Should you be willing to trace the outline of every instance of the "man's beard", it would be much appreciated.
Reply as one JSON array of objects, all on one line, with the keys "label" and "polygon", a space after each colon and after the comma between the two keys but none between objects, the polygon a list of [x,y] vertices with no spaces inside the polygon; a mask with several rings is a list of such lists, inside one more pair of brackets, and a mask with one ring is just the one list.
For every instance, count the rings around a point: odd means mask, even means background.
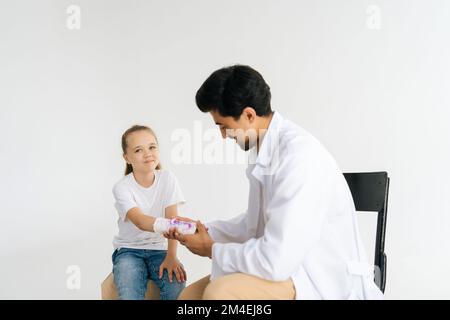
[{"label": "man's beard", "polygon": [[246,136],[245,141],[241,142],[237,140],[236,141],[240,148],[244,151],[248,151],[254,147],[256,146],[256,144],[255,142],[251,143],[250,139],[247,137]]},{"label": "man's beard", "polygon": [[248,151],[257,146],[260,140],[260,139],[255,130],[251,129],[247,131],[247,134],[243,134],[242,131],[234,138],[236,142],[242,150],[247,151]]}]

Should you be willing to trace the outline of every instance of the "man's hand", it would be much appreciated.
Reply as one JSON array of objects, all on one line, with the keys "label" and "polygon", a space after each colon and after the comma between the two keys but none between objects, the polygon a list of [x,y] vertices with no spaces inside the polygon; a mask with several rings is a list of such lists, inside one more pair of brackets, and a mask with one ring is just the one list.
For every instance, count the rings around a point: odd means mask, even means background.
[{"label": "man's hand", "polygon": [[169,239],[176,239],[189,250],[193,253],[202,256],[211,258],[212,254],[212,246],[214,242],[207,232],[207,228],[199,221],[197,221],[197,230],[195,234],[191,235],[186,235],[180,234],[176,228],[171,228],[168,233],[163,234]]},{"label": "man's hand", "polygon": [[[163,233],[163,236],[168,239],[171,240],[178,240],[176,236],[176,234],[180,234],[176,228],[177,227],[172,227],[174,228],[171,228],[166,232]],[[194,220],[186,217],[182,217],[179,216],[175,217],[178,220],[188,222],[197,222]],[[197,227],[196,233],[198,233],[198,229]],[[208,231],[208,228],[206,228],[206,231]]]}]

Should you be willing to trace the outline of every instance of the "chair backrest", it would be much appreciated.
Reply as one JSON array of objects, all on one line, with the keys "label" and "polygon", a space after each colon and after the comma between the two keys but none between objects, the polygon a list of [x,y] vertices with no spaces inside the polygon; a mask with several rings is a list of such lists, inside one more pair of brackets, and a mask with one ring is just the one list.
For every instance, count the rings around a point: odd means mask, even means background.
[{"label": "chair backrest", "polygon": [[348,184],[354,200],[355,207],[357,211],[366,211],[377,212],[378,216],[377,221],[377,227],[374,265],[375,263],[375,282],[382,292],[385,290],[386,278],[387,258],[384,249],[385,242],[386,222],[388,203],[389,184],[390,180],[388,176],[387,172],[369,172],[365,173],[343,173]]}]

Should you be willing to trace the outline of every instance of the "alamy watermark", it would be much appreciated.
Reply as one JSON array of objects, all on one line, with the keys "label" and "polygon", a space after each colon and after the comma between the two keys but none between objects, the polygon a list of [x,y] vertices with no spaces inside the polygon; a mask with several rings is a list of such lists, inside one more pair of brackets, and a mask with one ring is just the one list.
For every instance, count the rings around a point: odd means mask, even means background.
[{"label": "alamy watermark", "polygon": [[81,8],[77,5],[71,5],[67,7],[66,12],[68,16],[66,20],[66,27],[70,30],[80,30],[81,28]]},{"label": "alamy watermark", "polygon": [[366,9],[367,18],[366,19],[366,27],[370,30],[380,30],[381,28],[381,8],[377,5],[369,5]]},{"label": "alamy watermark", "polygon": [[[174,130],[171,135],[171,140],[174,144],[171,149],[171,162],[174,164],[254,164],[258,162],[258,151],[264,149],[267,154],[262,155],[262,157],[270,157],[271,162],[265,163],[264,174],[273,174],[274,165],[278,163],[279,157],[279,133],[274,129],[269,136],[266,129],[257,130],[253,129],[226,129],[223,137],[217,129],[211,128],[204,130],[201,121],[194,121],[193,127],[193,131],[183,128],[179,128]],[[227,144],[223,138],[227,138],[235,142],[235,145]]]},{"label": "alamy watermark", "polygon": [[66,270],[66,274],[68,274],[69,275],[66,281],[66,286],[68,290],[80,290],[81,288],[81,268],[77,265],[69,265]]}]

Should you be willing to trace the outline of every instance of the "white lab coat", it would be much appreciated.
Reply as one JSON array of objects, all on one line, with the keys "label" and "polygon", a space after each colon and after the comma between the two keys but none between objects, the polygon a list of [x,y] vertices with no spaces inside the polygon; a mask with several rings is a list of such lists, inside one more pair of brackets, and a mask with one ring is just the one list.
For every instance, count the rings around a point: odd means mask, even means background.
[{"label": "white lab coat", "polygon": [[317,140],[304,130],[275,111],[255,162],[248,166],[246,173],[250,183],[248,208],[246,212],[228,221],[215,221],[207,224],[211,236],[215,243],[212,249],[212,265],[211,280],[219,276],[232,273],[242,273],[249,274],[273,281],[284,281],[291,278],[296,290],[296,299],[380,299],[384,296],[373,281],[373,266],[368,265],[356,225],[356,213],[351,194],[345,179],[333,158]]}]

